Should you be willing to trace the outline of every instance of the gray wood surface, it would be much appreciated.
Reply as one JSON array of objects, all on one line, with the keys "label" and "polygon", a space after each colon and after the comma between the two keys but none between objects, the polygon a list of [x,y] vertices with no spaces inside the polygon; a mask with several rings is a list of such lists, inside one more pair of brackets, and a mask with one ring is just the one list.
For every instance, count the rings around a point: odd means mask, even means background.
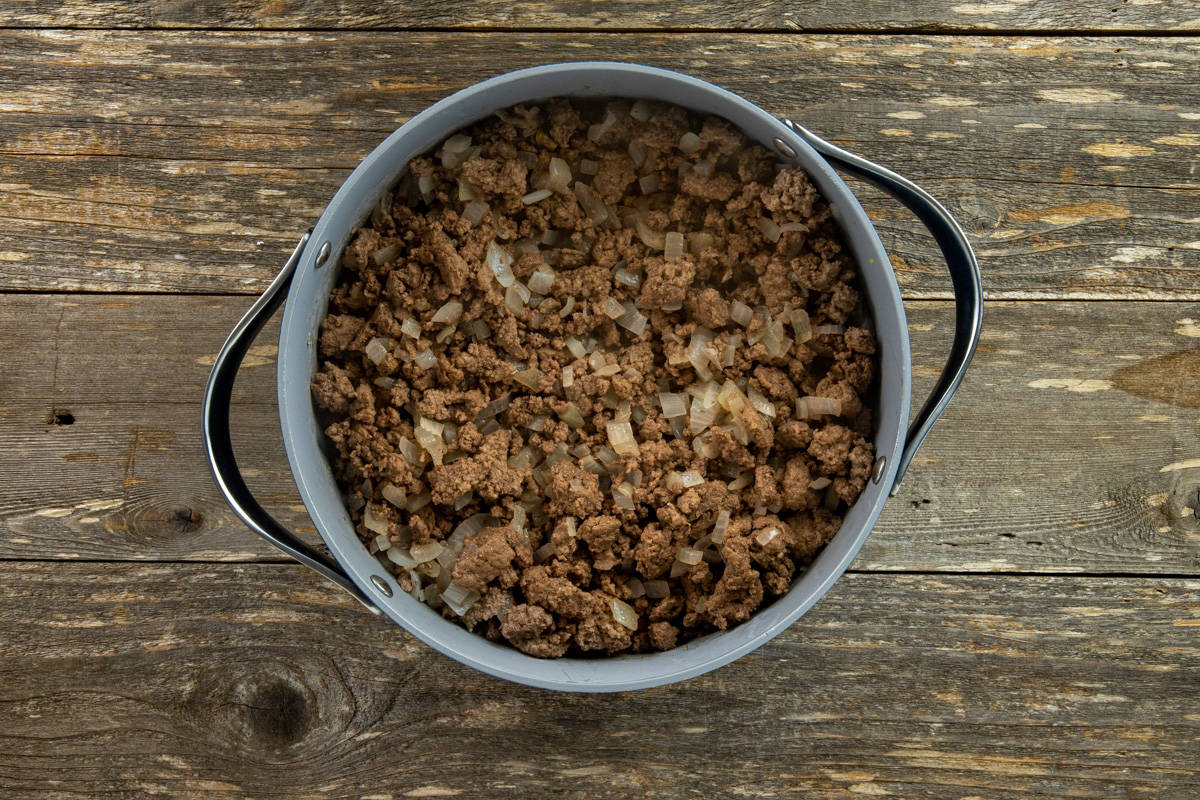
[{"label": "gray wood surface", "polygon": [[[989,303],[981,347],[964,386],[923,448],[899,495],[890,501],[855,566],[870,570],[1003,571],[1200,574],[1200,304],[1168,303]],[[245,298],[138,295],[0,295],[0,340],[23,358],[6,360],[0,379],[5,399],[0,411],[0,444],[8,477],[0,486],[0,558],[47,559],[247,560],[279,557],[236,521],[210,480],[199,439],[199,403],[211,359],[249,301]],[[274,400],[276,324],[261,337],[240,379],[235,419],[236,442],[251,485],[280,519],[296,529],[311,531],[283,455]],[[949,302],[908,303],[918,402],[933,382],[949,344],[952,311]],[[55,409],[72,413],[73,425],[48,424]]]},{"label": "gray wood surface", "polygon": [[846,575],[811,613],[773,642],[717,672],[668,688],[600,698],[527,689],[486,677],[430,650],[301,567],[277,565],[167,565],[10,563],[0,584],[0,794],[7,798],[185,797],[326,798],[601,798],[918,796],[963,798],[1110,797],[1194,798],[1200,790],[1196,625],[1200,625],[1200,581],[1066,577]]},{"label": "gray wood surface", "polygon": [[944,3],[928,0],[898,3],[883,0],[833,0],[829,2],[797,4],[778,0],[756,0],[740,3],[667,3],[650,0],[609,0],[603,3],[577,0],[498,2],[491,0],[465,0],[461,2],[406,0],[326,3],[319,0],[236,2],[213,0],[182,3],[171,0],[50,0],[9,0],[0,11],[0,22],[13,27],[58,27],[143,28],[147,27],[256,28],[410,28],[627,30],[632,29],[741,29],[950,32],[1031,30],[1110,31],[1200,31],[1195,6],[1184,0],[1072,4],[1048,0],[1017,2]]},{"label": "gray wood surface", "polygon": [[[394,127],[433,101],[469,83],[516,67],[569,57],[645,61],[706,77],[920,181],[960,218],[980,252],[989,298],[1200,299],[1200,184],[1196,176],[1199,55],[1197,38],[1010,37],[480,33],[8,31],[0,31],[0,102],[0,290],[260,292],[301,231],[310,226],[349,170]],[[902,288],[912,298],[947,298],[950,290],[934,250],[913,218],[875,192],[857,187],[894,257]],[[454,69],[436,56],[453,51]]]}]

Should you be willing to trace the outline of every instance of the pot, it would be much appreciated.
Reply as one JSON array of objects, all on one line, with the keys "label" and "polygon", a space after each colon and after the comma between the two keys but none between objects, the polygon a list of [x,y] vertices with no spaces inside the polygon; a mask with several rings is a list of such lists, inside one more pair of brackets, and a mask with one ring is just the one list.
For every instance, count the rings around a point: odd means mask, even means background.
[{"label": "pot", "polygon": [[[959,385],[978,340],[982,318],[982,293],[977,261],[961,228],[933,197],[899,175],[831,145],[791,121],[779,119],[737,95],[691,76],[635,64],[583,62],[553,64],[515,71],[467,87],[425,109],[384,140],[347,178],[310,232],[303,237],[277,277],[232,332],[215,362],[204,397],[204,435],[208,460],[221,491],[241,520],[275,546],[339,584],[373,611],[385,615],[431,647],[473,668],[515,682],[556,690],[606,692],[664,685],[707,672],[765,644],[813,606],[850,564],[930,428]],[[860,272],[879,344],[880,369],[874,445],[878,456],[871,480],[844,519],[842,528],[786,593],[733,629],[708,635],[666,652],[587,659],[540,660],[465,630],[407,594],[358,539],[329,466],[309,387],[316,365],[318,332],[346,242],[413,157],[426,152],[453,132],[510,105],[556,96],[620,96],[665,101],[724,118],[787,161],[803,166],[833,209]],[[956,327],[949,360],[930,397],[909,426],[912,369],[907,326],[899,289],[883,245],[861,206],[835,169],[842,169],[891,193],[919,217],[936,239],[946,259],[956,296]],[[234,379],[245,353],[263,324],[287,294],[278,350],[277,389],[283,438],[292,472],[305,506],[334,561],[317,553],[268,515],[252,495],[238,471],[229,432],[230,398]]]}]

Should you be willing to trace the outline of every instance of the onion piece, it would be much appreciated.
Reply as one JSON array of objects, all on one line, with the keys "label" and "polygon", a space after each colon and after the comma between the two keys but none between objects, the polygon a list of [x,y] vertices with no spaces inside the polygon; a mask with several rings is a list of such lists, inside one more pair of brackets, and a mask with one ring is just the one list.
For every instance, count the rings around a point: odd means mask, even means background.
[{"label": "onion piece", "polygon": [[565,389],[571,388],[574,384],[574,369],[572,365],[565,365],[561,371],[561,386]]},{"label": "onion piece", "polygon": [[406,493],[401,488],[389,483],[383,485],[381,491],[383,498],[393,505],[399,508],[404,508],[407,501]]},{"label": "onion piece", "polygon": [[569,165],[563,159],[556,157],[552,157],[549,163],[547,179],[547,185],[553,190],[559,192],[566,192],[571,184],[572,179],[572,175]]},{"label": "onion piece", "polygon": [[568,350],[574,358],[581,359],[589,354],[583,343],[577,338],[573,336],[566,337],[565,343]]},{"label": "onion piece", "polygon": [[637,614],[631,606],[624,602],[613,597],[610,601],[610,606],[614,619],[621,625],[631,631],[637,631],[639,624]]},{"label": "onion piece", "polygon": [[612,126],[617,120],[616,116],[610,111],[607,111],[604,120],[590,126],[587,131],[587,138],[593,142],[597,142]]},{"label": "onion piece", "polygon": [[622,316],[625,312],[625,307],[618,301],[611,297],[605,297],[601,302],[601,309],[605,315],[614,320]]},{"label": "onion piece", "polygon": [[463,218],[470,222],[472,226],[479,225],[483,219],[490,211],[490,207],[488,203],[476,200],[466,204],[462,213]]},{"label": "onion piece", "polygon": [[730,512],[726,509],[722,509],[718,514],[716,519],[709,539],[715,544],[719,544],[723,543],[725,533],[730,521]]},{"label": "onion piece", "polygon": [[638,99],[630,106],[630,116],[634,119],[640,122],[646,122],[652,117],[653,109],[649,102],[643,99]]},{"label": "onion piece", "polygon": [[664,393],[660,392],[658,397],[664,416],[668,419],[676,418],[686,416],[688,412],[688,396],[683,393]]},{"label": "onion piece", "polygon": [[614,320],[618,325],[626,329],[635,336],[640,336],[645,329],[648,318],[640,313],[632,301],[626,301],[623,305],[623,314]]},{"label": "onion piece", "polygon": [[627,586],[630,590],[630,597],[635,600],[645,595],[645,588],[643,582],[639,579],[635,577],[631,577],[627,582]]},{"label": "onion piece", "polygon": [[512,378],[519,383],[534,391],[539,391],[545,374],[536,368],[532,368],[518,371],[512,374]]},{"label": "onion piece", "polygon": [[506,392],[495,399],[491,401],[476,414],[474,420],[477,425],[486,420],[494,417],[508,408],[511,403],[512,396],[510,392]]},{"label": "onion piece", "polygon": [[824,324],[813,327],[812,331],[814,335],[840,335],[844,333],[844,326],[833,324]]},{"label": "onion piece", "polygon": [[734,300],[730,305],[730,317],[741,326],[748,327],[753,319],[753,312],[751,308],[739,300]]},{"label": "onion piece", "polygon": [[607,377],[621,373],[621,368],[619,364],[614,363],[612,364],[606,364],[592,371],[594,376],[601,377]]},{"label": "onion piece", "polygon": [[758,390],[751,386],[747,392],[747,398],[751,407],[761,414],[772,419],[776,416],[775,405],[765,398]]},{"label": "onion piece", "polygon": [[701,149],[702,145],[700,138],[694,133],[690,131],[682,135],[678,143],[679,150],[686,154],[692,154],[697,152]]},{"label": "onion piece", "polygon": [[696,163],[693,167],[693,172],[697,175],[703,178],[711,177],[715,170],[715,163],[710,160],[705,160]]},{"label": "onion piece", "polygon": [[791,309],[788,313],[789,320],[795,333],[795,342],[802,343],[811,340],[813,335],[813,330],[811,326],[809,316],[804,309]]},{"label": "onion piece", "polygon": [[599,225],[603,223],[612,215],[603,201],[586,185],[576,180],[574,184],[574,191],[577,199],[592,220]]},{"label": "onion piece", "polygon": [[699,377],[705,381],[711,380],[712,375],[707,366],[710,360],[707,348],[713,338],[713,331],[699,325],[693,332],[687,351],[688,360]]},{"label": "onion piece", "polygon": [[410,554],[414,561],[420,564],[432,561],[442,552],[444,546],[439,542],[426,543],[428,544],[416,545],[410,548]]},{"label": "onion piece", "polygon": [[386,536],[389,532],[387,521],[374,516],[371,509],[371,504],[367,503],[364,507],[363,524],[367,529],[374,533]]},{"label": "onion piece", "polygon": [[365,354],[374,364],[378,365],[388,354],[391,343],[391,340],[381,337],[376,337],[368,341],[364,349]]},{"label": "onion piece", "polygon": [[694,233],[688,235],[688,248],[690,253],[697,255],[706,248],[712,246],[715,240],[713,236],[709,233],[703,231]]},{"label": "onion piece", "polygon": [[429,322],[436,324],[448,323],[452,324],[457,322],[461,318],[463,310],[463,305],[461,302],[452,300],[442,305],[433,316]]},{"label": "onion piece", "polygon": [[806,419],[826,415],[839,416],[842,412],[840,399],[815,396],[806,396],[796,399],[796,414],[799,419]]},{"label": "onion piece", "polygon": [[401,329],[404,334],[414,339],[419,338],[422,331],[421,325],[414,318],[410,317],[401,322]]},{"label": "onion piece", "polygon": [[558,313],[559,317],[564,319],[572,313],[576,304],[576,300],[574,296],[569,296]]},{"label": "onion piece", "polygon": [[615,281],[635,289],[639,287],[641,281],[640,276],[630,272],[622,267],[619,267],[613,270],[613,276]]},{"label": "onion piece", "polygon": [[771,527],[759,531],[754,537],[756,542],[761,546],[766,546],[781,534],[780,529],[776,527]]},{"label": "onion piece", "polygon": [[762,217],[757,220],[757,224],[760,230],[768,241],[773,242],[778,242],[782,232],[779,226],[772,220],[766,217]]},{"label": "onion piece", "polygon": [[565,410],[558,415],[561,420],[570,427],[574,429],[582,428],[585,422],[578,408],[575,403],[569,402]]},{"label": "onion piece", "polygon": [[827,477],[820,477],[810,482],[808,488],[815,490],[823,490],[832,484],[832,481]]},{"label": "onion piece", "polygon": [[668,597],[670,593],[669,583],[665,580],[651,580],[644,582],[644,588],[647,597],[653,599],[660,599]]},{"label": "onion piece", "polygon": [[703,558],[702,551],[686,546],[681,546],[677,552],[677,561],[684,564],[691,566],[695,565],[701,562]]},{"label": "onion piece", "polygon": [[639,187],[644,194],[651,194],[655,192],[659,189],[661,184],[659,173],[650,173],[638,179]]},{"label": "onion piece", "polygon": [[431,496],[429,492],[423,492],[409,498],[405,509],[411,513],[419,510],[427,505],[431,502]]},{"label": "onion piece", "polygon": [[413,358],[413,363],[422,370],[428,370],[435,366],[437,362],[437,358],[432,352],[430,348],[427,347],[417,353]]},{"label": "onion piece", "polygon": [[689,430],[693,435],[697,435],[710,425],[711,425],[715,417],[716,410],[716,406],[704,406],[697,398],[693,398],[690,411],[689,420]]},{"label": "onion piece", "polygon": [[505,290],[504,302],[507,309],[512,313],[516,315],[522,314],[528,306],[529,301],[532,295],[529,289],[522,282],[517,281]]},{"label": "onion piece", "polygon": [[441,592],[441,599],[454,613],[461,617],[481,598],[480,593],[474,590],[468,590],[452,582]]},{"label": "onion piece", "polygon": [[726,486],[732,491],[737,491],[744,488],[752,483],[753,479],[753,470],[745,470],[736,478]]},{"label": "onion piece", "polygon": [[546,295],[549,291],[554,282],[556,275],[553,269],[546,265],[542,265],[529,277],[528,287],[530,291],[539,295]]},{"label": "onion piece", "polygon": [[636,440],[633,435],[631,426],[629,422],[608,422],[606,426],[607,437],[612,448],[617,454],[626,455],[639,455],[640,451]]},{"label": "onion piece", "polygon": [[668,262],[677,260],[683,253],[685,249],[685,241],[683,235],[677,232],[669,232],[664,235],[664,259]]},{"label": "onion piece", "polygon": [[638,237],[646,247],[657,250],[662,250],[665,246],[665,235],[661,232],[656,231],[650,228],[640,216],[635,220],[635,227]]},{"label": "onion piece", "polygon": [[500,285],[506,288],[512,286],[516,279],[511,270],[512,256],[493,240],[489,243],[486,253],[486,261]]},{"label": "onion piece", "polygon": [[551,196],[554,192],[550,189],[539,189],[522,196],[521,199],[522,204],[527,205],[534,204]]},{"label": "onion piece", "polygon": [[417,181],[418,189],[424,200],[428,201],[431,199],[434,186],[434,180],[432,176],[420,176]]}]

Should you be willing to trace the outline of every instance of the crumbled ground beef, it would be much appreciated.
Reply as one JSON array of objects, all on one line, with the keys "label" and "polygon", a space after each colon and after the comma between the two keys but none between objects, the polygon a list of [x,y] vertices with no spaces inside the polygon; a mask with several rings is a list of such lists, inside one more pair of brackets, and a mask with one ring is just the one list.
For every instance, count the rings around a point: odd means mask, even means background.
[{"label": "crumbled ground beef", "polygon": [[[555,98],[540,108],[516,107],[475,125],[418,159],[347,245],[321,334],[313,395],[337,454],[333,467],[362,540],[395,572],[402,588],[477,633],[539,657],[660,651],[744,621],[762,604],[783,593],[834,533],[865,485],[873,462],[871,396],[876,373],[875,342],[861,309],[856,272],[827,206],[801,169],[777,167],[771,154],[725,122],[666,105],[615,101],[586,105]],[[666,418],[659,393],[684,395],[689,414]],[[610,439],[609,423],[628,423],[634,442]]]}]

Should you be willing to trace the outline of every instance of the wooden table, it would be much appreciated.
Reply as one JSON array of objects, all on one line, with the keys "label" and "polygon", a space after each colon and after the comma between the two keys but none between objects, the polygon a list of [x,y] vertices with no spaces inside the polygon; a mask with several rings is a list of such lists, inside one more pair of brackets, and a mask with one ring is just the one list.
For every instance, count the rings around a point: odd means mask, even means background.
[{"label": "wooden table", "polygon": [[[1200,14],[1192,0],[885,2],[678,4],[645,0],[386,3],[9,0],[0,4],[0,351],[0,797],[651,798],[917,796],[931,798],[1124,797],[1195,798],[1200,792]],[[988,301],[982,345],[966,382],[851,570],[814,610],[771,644],[719,671],[675,686],[618,696],[567,696],[505,684],[442,657],[259,541],[230,514],[203,465],[198,406],[208,368],[224,336],[361,157],[414,112],[458,88],[521,65],[582,58],[635,60],[696,73],[914,178],[945,202],[969,231],[983,263]],[[925,233],[896,203],[856,184],[891,253],[908,304],[919,395],[929,388],[948,347],[952,317],[948,279]],[[313,533],[285,466],[274,404],[274,327],[255,349],[237,392],[237,445],[253,487],[287,525]]]}]

